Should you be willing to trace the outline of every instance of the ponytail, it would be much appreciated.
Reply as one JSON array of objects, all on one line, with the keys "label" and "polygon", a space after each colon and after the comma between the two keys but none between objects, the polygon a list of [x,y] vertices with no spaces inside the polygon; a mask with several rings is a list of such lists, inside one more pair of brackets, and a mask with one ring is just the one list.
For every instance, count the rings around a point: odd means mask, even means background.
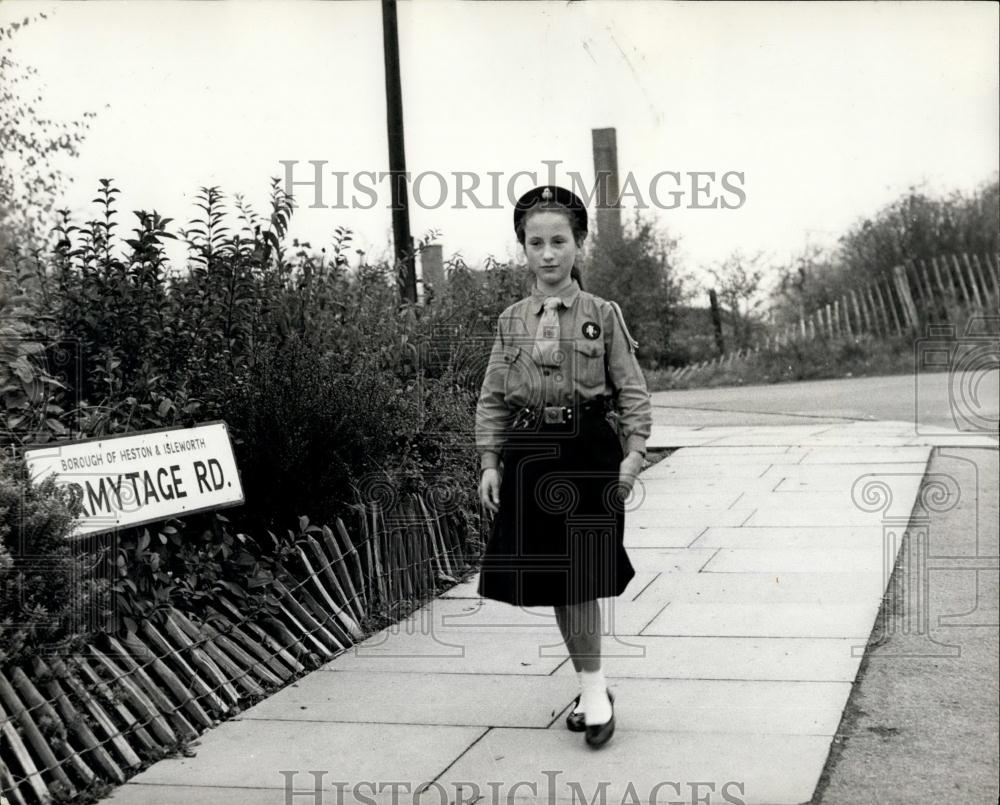
[{"label": "ponytail", "polygon": [[576,280],[581,290],[584,290],[580,270],[575,262],[571,269],[570,275],[571,279]]}]

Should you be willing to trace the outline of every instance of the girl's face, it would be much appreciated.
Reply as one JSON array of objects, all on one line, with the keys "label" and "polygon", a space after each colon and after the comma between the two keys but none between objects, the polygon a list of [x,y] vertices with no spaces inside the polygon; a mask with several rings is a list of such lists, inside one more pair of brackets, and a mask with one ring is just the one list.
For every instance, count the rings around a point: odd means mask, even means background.
[{"label": "girl's face", "polygon": [[553,211],[542,211],[530,215],[525,224],[525,234],[524,247],[529,267],[535,276],[538,287],[544,290],[556,289],[566,285],[578,250],[567,215]]}]

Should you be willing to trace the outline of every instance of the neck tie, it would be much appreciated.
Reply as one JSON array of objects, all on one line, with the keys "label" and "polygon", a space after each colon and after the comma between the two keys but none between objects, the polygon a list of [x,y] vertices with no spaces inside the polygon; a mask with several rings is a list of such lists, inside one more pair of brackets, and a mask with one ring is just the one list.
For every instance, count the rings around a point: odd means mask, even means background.
[{"label": "neck tie", "polygon": [[545,298],[544,309],[539,324],[534,345],[533,356],[537,364],[552,365],[557,365],[556,355],[558,351],[560,334],[558,311],[562,303],[561,298],[553,296]]}]

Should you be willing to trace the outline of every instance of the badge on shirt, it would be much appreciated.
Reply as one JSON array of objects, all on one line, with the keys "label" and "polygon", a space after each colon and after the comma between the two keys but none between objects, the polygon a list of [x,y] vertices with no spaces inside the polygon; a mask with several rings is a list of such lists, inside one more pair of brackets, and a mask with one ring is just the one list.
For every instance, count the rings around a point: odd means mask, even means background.
[{"label": "badge on shirt", "polygon": [[599,337],[601,330],[598,324],[592,321],[586,321],[582,326],[582,333],[587,339],[594,340]]}]

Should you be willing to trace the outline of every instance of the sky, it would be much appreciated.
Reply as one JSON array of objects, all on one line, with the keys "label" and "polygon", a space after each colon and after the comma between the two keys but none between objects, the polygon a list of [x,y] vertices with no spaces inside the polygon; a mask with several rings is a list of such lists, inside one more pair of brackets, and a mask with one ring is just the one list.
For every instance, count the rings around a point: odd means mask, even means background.
[{"label": "sky", "polygon": [[[1000,5],[986,2],[857,3],[485,2],[416,1],[398,5],[407,169],[419,179],[410,218],[415,238],[437,229],[446,255],[458,252],[473,266],[489,255],[518,259],[508,201],[537,183],[571,184],[574,171],[589,189],[593,185],[592,129],[615,128],[620,173],[632,176],[646,212],[680,242],[680,259],[696,277],[735,251],[763,252],[768,264],[780,265],[809,245],[831,247],[846,229],[916,185],[929,192],[970,191],[997,174],[1000,126]],[[314,186],[300,186],[290,234],[326,246],[338,225],[356,230],[356,244],[374,257],[385,254],[392,238],[388,183],[369,174],[388,170],[381,12],[378,2],[78,2],[54,3],[0,1],[0,22],[46,10],[49,18],[24,28],[13,40],[15,58],[38,68],[47,111],[62,119],[97,112],[80,156],[66,166],[73,181],[64,204],[82,219],[88,217],[99,177],[112,177],[121,190],[122,210],[155,209],[181,223],[191,219],[198,187],[212,185],[243,195],[264,213],[271,175],[308,182],[315,176],[311,161],[322,161],[322,203],[338,203],[336,171],[343,175],[342,209],[312,208]],[[479,177],[479,208],[459,192],[456,171]],[[626,218],[637,201],[635,194],[624,202]],[[353,191],[355,181],[374,192]]]}]

